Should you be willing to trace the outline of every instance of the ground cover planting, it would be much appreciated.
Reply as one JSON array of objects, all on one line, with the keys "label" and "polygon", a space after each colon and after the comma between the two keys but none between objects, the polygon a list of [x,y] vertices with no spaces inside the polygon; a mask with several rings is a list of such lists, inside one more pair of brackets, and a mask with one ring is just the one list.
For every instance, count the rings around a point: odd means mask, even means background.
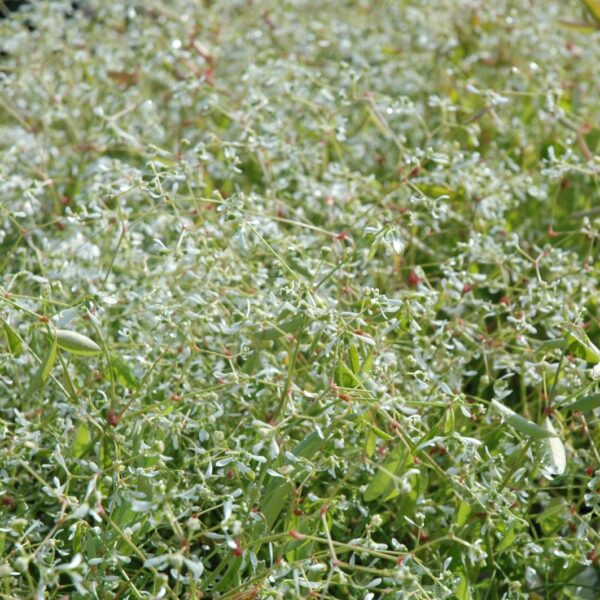
[{"label": "ground cover planting", "polygon": [[30,2],[0,21],[0,598],[346,598],[567,599],[598,598],[600,538],[600,325],[599,321],[600,5],[593,0],[548,2],[275,0],[62,2]]}]

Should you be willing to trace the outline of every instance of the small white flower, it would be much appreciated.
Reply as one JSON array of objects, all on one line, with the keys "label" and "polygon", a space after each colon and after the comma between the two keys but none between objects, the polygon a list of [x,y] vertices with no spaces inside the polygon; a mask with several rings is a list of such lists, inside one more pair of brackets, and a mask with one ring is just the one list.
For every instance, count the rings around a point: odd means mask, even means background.
[{"label": "small white flower", "polygon": [[600,362],[593,367],[591,371],[591,376],[594,381],[600,380]]}]

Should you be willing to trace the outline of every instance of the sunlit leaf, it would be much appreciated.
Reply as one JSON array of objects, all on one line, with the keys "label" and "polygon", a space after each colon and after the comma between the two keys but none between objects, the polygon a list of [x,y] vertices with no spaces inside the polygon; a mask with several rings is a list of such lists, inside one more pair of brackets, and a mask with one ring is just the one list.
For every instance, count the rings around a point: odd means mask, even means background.
[{"label": "sunlit leaf", "polygon": [[556,437],[557,434],[549,431],[545,428],[538,425],[526,419],[500,403],[492,399],[491,404],[503,418],[505,422],[509,424],[522,434],[534,439],[543,439],[552,437]]},{"label": "sunlit leaf", "polygon": [[57,329],[54,333],[57,341],[58,347],[69,352],[74,354],[87,356],[97,354],[101,352],[101,348],[91,339],[84,335],[73,331]]},{"label": "sunlit leaf", "polygon": [[553,425],[549,418],[545,419],[545,429],[554,436],[540,442],[542,449],[542,461],[545,471],[551,475],[560,475],[564,474],[566,467],[566,454],[564,446]]}]

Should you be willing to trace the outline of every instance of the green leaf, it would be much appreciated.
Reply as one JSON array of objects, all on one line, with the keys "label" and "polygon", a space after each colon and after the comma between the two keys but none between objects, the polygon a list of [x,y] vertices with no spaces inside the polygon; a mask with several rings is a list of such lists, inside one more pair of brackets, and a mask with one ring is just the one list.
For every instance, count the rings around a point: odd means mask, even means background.
[{"label": "green leaf", "polygon": [[352,342],[349,345],[349,351],[350,363],[352,371],[355,375],[359,373],[360,369],[360,361],[358,353],[356,346]]},{"label": "green leaf", "polygon": [[596,31],[600,28],[599,24],[584,20],[580,21],[575,21],[561,20],[559,23],[564,27],[570,30],[579,32],[584,33],[590,33]]},{"label": "green leaf", "polygon": [[471,507],[465,502],[461,500],[457,513],[456,519],[456,523],[458,527],[463,527],[467,522],[467,520],[471,512]]},{"label": "green leaf", "polygon": [[260,505],[263,514],[269,527],[272,528],[285,505],[290,502],[292,487],[289,482],[275,479],[271,479],[270,483],[277,482],[276,486],[267,486],[266,490]]},{"label": "green leaf", "polygon": [[292,269],[298,273],[299,273],[311,281],[314,277],[314,274],[309,271],[306,267],[304,263],[296,259],[292,256],[288,255],[286,258],[287,262]]},{"label": "green leaf", "polygon": [[121,528],[124,528],[132,524],[138,517],[138,513],[132,510],[131,503],[124,501],[117,507],[115,509],[111,516],[113,521]]},{"label": "green leaf", "polygon": [[240,567],[243,560],[241,556],[230,556],[227,560],[228,567],[225,573],[214,589],[219,592],[234,588],[235,588],[239,585],[240,575]]},{"label": "green leaf", "polygon": [[293,453],[295,456],[305,458],[313,458],[326,442],[326,440],[315,431],[313,431],[307,436],[294,448]]},{"label": "green leaf", "polygon": [[393,488],[393,479],[403,467],[404,463],[404,458],[402,449],[397,447],[392,453],[390,457],[380,466],[364,493],[364,500],[368,502],[390,493]]},{"label": "green leaf", "polygon": [[21,353],[22,349],[22,344],[21,340],[19,336],[13,328],[6,322],[4,322],[3,325],[8,348],[9,351],[12,355],[17,356]]},{"label": "green leaf", "polygon": [[589,12],[593,17],[596,21],[600,22],[600,0],[581,0]]},{"label": "green leaf", "polygon": [[361,367],[360,372],[365,375],[368,375],[371,371],[373,367],[374,361],[374,354],[370,353],[365,359],[362,364]]},{"label": "green leaf", "polygon": [[378,437],[387,441],[394,439],[394,437],[373,424],[371,426],[372,430],[376,433]]},{"label": "green leaf", "polygon": [[75,458],[80,458],[85,455],[89,448],[91,441],[91,437],[88,425],[84,421],[78,425],[75,431],[75,435],[71,449],[72,456]]},{"label": "green leaf", "polygon": [[443,433],[446,435],[450,435],[454,432],[455,426],[455,417],[453,408],[449,407],[446,412],[444,418]]},{"label": "green leaf", "polygon": [[138,381],[133,371],[128,362],[121,357],[114,354],[111,359],[112,370],[115,376],[115,380],[118,384],[131,389],[138,389]]},{"label": "green leaf", "polygon": [[376,255],[380,244],[380,240],[376,239],[372,244],[369,251],[368,255],[368,259],[369,261],[373,259]]},{"label": "green leaf", "polygon": [[551,499],[543,512],[538,516],[537,520],[541,528],[544,535],[552,535],[561,528],[564,527],[564,523],[569,519],[569,506],[564,498],[557,497]]},{"label": "green leaf", "polygon": [[[273,526],[284,507],[289,503],[292,491],[292,485],[286,480],[274,477],[270,477],[263,490],[262,498],[260,503],[261,511],[265,517],[269,527]],[[298,444],[293,451],[294,456],[305,458],[311,458],[315,456],[326,442],[326,439],[321,438],[318,433],[313,431]],[[286,460],[283,464],[290,464],[290,460]]]},{"label": "green leaf", "polygon": [[517,536],[516,526],[512,526],[505,534],[504,536],[495,548],[495,552],[498,554],[506,550],[511,547]]},{"label": "green leaf", "polygon": [[57,355],[61,363],[63,369],[64,381],[64,385],[67,392],[69,396],[73,402],[78,402],[79,398],[76,390],[74,386],[69,373],[68,368],[64,360],[60,354]]},{"label": "green leaf", "polygon": [[561,349],[565,347],[565,340],[562,338],[553,338],[555,339],[544,340],[539,344],[538,348],[544,350]]},{"label": "green leaf", "polygon": [[497,400],[492,400],[491,404],[502,417],[509,424],[522,434],[534,439],[544,439],[557,436],[557,434],[549,431],[545,428],[538,425],[526,419],[509,408],[501,404]]},{"label": "green leaf", "polygon": [[376,446],[376,436],[373,430],[369,429],[366,436],[365,445],[365,451],[368,457],[373,456]]},{"label": "green leaf", "polygon": [[286,334],[295,332],[301,329],[306,324],[307,320],[306,315],[300,315],[280,324],[276,327],[263,330],[259,336],[263,340],[274,340]]},{"label": "green leaf", "polygon": [[55,337],[60,348],[74,354],[86,356],[97,354],[101,352],[101,348],[92,340],[86,336],[73,331],[57,329],[55,332]]},{"label": "green leaf", "polygon": [[563,326],[566,331],[567,342],[569,349],[578,357],[590,362],[600,362],[600,351],[590,340],[582,327],[571,324],[568,324]]},{"label": "green leaf", "polygon": [[247,360],[243,363],[242,370],[245,374],[254,374],[260,368],[261,362],[261,354],[258,348],[249,354]]},{"label": "green leaf", "polygon": [[468,579],[463,569],[462,568],[458,571],[459,575],[459,581],[457,586],[455,590],[455,595],[458,600],[471,600],[471,593]]},{"label": "green leaf", "polygon": [[53,338],[51,345],[43,361],[31,381],[28,389],[26,393],[28,396],[41,389],[45,384],[56,361],[57,355],[57,342],[56,338]]},{"label": "green leaf", "polygon": [[335,382],[337,386],[347,388],[352,388],[356,387],[360,385],[361,381],[345,363],[341,361],[339,361],[335,370]]},{"label": "green leaf", "polygon": [[[559,437],[551,437],[540,442],[542,447],[542,461],[546,470],[551,474],[560,476],[566,471],[566,453],[563,443]],[[558,435],[549,418],[546,418],[545,423],[546,430],[555,435]]]},{"label": "green leaf", "polygon": [[[286,544],[286,559],[290,562],[292,562],[311,559],[310,558],[314,551],[314,542],[307,539],[305,540],[294,540]],[[309,527],[304,528],[299,526],[299,533],[311,535],[312,531]],[[293,524],[288,523],[285,528],[288,530],[296,528]]]},{"label": "green leaf", "polygon": [[600,408],[600,393],[596,393],[594,394],[588,395],[578,399],[573,402],[565,407],[570,410],[577,411],[590,411],[596,408]]}]

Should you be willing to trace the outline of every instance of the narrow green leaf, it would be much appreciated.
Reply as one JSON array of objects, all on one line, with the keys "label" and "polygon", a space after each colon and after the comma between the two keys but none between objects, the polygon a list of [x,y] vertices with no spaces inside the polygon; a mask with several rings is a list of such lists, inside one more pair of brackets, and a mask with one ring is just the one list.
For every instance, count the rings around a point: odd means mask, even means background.
[{"label": "narrow green leaf", "polygon": [[78,402],[79,398],[70,376],[67,365],[63,358],[59,352],[58,357],[62,367],[64,376],[64,385],[67,392],[69,396],[73,402]]},{"label": "narrow green leaf", "polygon": [[545,340],[540,343],[538,347],[544,350],[560,349],[565,346],[565,342],[563,338],[555,338],[553,339]]},{"label": "narrow green leaf", "polygon": [[349,350],[350,363],[352,371],[355,375],[359,373],[360,369],[360,361],[358,353],[356,346],[350,342],[348,352]]},{"label": "narrow green leaf", "polygon": [[600,28],[600,24],[584,20],[579,21],[559,20],[560,25],[570,30],[575,31],[582,33],[590,33],[596,31]]},{"label": "narrow green leaf", "polygon": [[240,577],[240,569],[242,561],[242,557],[231,555],[227,560],[228,567],[223,576],[215,586],[215,590],[219,592],[234,588],[235,588],[239,585]]},{"label": "narrow green leaf", "polygon": [[457,512],[456,521],[458,527],[463,527],[467,522],[467,520],[471,512],[471,507],[465,501],[461,501]]},{"label": "narrow green leaf", "polygon": [[556,497],[551,499],[545,509],[536,519],[544,535],[549,536],[554,534],[563,527],[569,511],[569,506],[566,499],[561,497]]},{"label": "narrow green leaf", "polygon": [[459,581],[457,586],[455,590],[455,595],[458,600],[471,600],[471,593],[468,579],[463,569],[459,569]]},{"label": "narrow green leaf", "polygon": [[88,425],[84,422],[81,422],[76,429],[73,443],[71,447],[72,456],[75,458],[82,458],[88,450],[91,441],[91,437]]},{"label": "narrow green leaf", "polygon": [[87,356],[97,354],[101,352],[101,348],[92,340],[86,336],[73,331],[57,329],[55,332],[57,343],[60,348],[74,354]]},{"label": "narrow green leaf", "polygon": [[53,338],[51,345],[42,363],[33,377],[28,388],[27,393],[28,396],[40,389],[44,386],[56,361],[57,355],[57,342],[56,338]]},{"label": "narrow green leaf", "polygon": [[368,457],[373,456],[376,446],[376,437],[375,432],[370,428],[366,435],[365,444],[365,451]]},{"label": "narrow green leaf", "polygon": [[[542,461],[546,470],[550,475],[563,475],[566,469],[566,453],[563,443],[559,437],[551,437],[540,442],[542,446]],[[558,435],[549,418],[545,418],[545,429],[556,436]]]},{"label": "narrow green leaf", "polygon": [[361,381],[345,363],[339,360],[335,372],[335,382],[337,386],[348,388],[352,388],[356,387],[360,385]]},{"label": "narrow green leaf", "polygon": [[121,528],[127,527],[133,523],[138,517],[138,513],[132,510],[131,503],[127,502],[122,502],[114,511],[111,516],[113,521]]},{"label": "narrow green leaf", "polygon": [[4,331],[6,339],[9,352],[13,355],[17,356],[21,353],[22,347],[22,343],[20,338],[14,329],[6,322],[4,322]]},{"label": "narrow green leaf", "polygon": [[292,256],[288,255],[286,258],[287,262],[292,269],[299,273],[311,281],[314,277],[314,274],[306,268],[305,263],[299,260],[297,260]]},{"label": "narrow green leaf", "polygon": [[454,432],[455,426],[455,417],[453,408],[449,407],[446,412],[444,419],[443,433],[446,435],[450,435]]},{"label": "narrow green leaf", "polygon": [[506,550],[511,547],[515,540],[517,536],[516,526],[513,526],[506,532],[504,536],[495,548],[495,552],[498,554]]},{"label": "narrow green leaf", "polygon": [[320,450],[327,440],[322,437],[315,431],[313,431],[302,440],[292,451],[295,456],[305,458],[313,458],[316,453]]},{"label": "narrow green leaf", "polygon": [[549,431],[545,428],[538,425],[526,419],[509,408],[501,404],[497,400],[492,400],[491,404],[502,417],[509,424],[521,433],[535,439],[543,439],[557,436],[557,434]]},{"label": "narrow green leaf", "polygon": [[112,371],[115,377],[115,381],[119,384],[130,389],[138,389],[138,381],[133,371],[128,362],[121,357],[116,355],[112,355],[111,358]]},{"label": "narrow green leaf", "polygon": [[583,329],[579,326],[568,324],[563,327],[567,331],[566,335],[569,348],[575,355],[589,362],[600,362],[600,350],[591,341]]},{"label": "narrow green leaf", "polygon": [[589,12],[597,22],[600,22],[600,0],[582,0],[583,4],[585,5]]},{"label": "narrow green leaf", "polygon": [[391,456],[379,467],[375,475],[369,484],[364,494],[364,500],[369,502],[389,493],[393,485],[393,478],[401,469],[404,463],[403,453],[401,449],[397,448],[393,452]]},{"label": "narrow green leaf", "polygon": [[368,375],[371,371],[373,367],[374,361],[374,354],[370,353],[365,359],[362,364],[361,367],[360,372],[365,375]]},{"label": "narrow green leaf", "polygon": [[368,259],[369,261],[373,259],[376,255],[380,244],[380,240],[378,236],[373,242],[370,247],[368,255]]},{"label": "narrow green leaf", "polygon": [[566,406],[566,408],[575,411],[590,411],[596,408],[600,408],[600,393],[596,393],[594,394],[588,395],[578,399]]},{"label": "narrow green leaf", "polygon": [[307,321],[306,315],[300,315],[280,324],[276,327],[263,330],[259,337],[263,340],[274,340],[286,334],[295,332],[301,329]]},{"label": "narrow green leaf", "polygon": [[[267,521],[269,528],[273,526],[282,510],[290,501],[292,490],[292,485],[286,480],[274,477],[270,477],[264,487],[260,504],[261,510]],[[313,431],[302,440],[292,451],[295,456],[305,458],[311,458],[315,456],[326,442],[326,439],[321,438],[318,433]],[[283,464],[290,464],[290,460],[286,460]],[[275,464],[271,467],[275,468]]]},{"label": "narrow green leaf", "polygon": [[247,359],[243,364],[241,368],[242,372],[249,375],[255,373],[260,369],[261,359],[261,354],[258,348],[250,353]]},{"label": "narrow green leaf", "polygon": [[371,427],[373,431],[377,434],[377,436],[384,440],[389,441],[393,439],[394,439],[394,437],[386,432],[382,430],[378,427],[372,424]]},{"label": "narrow green leaf", "polygon": [[[310,540],[296,540],[298,541],[288,542],[286,546],[286,558],[289,562],[293,562],[310,559],[311,556],[314,550],[314,543]],[[308,527],[306,531],[300,530],[299,533],[312,534]],[[291,527],[287,523],[286,528],[288,531],[295,527]]]},{"label": "narrow green leaf", "polygon": [[290,502],[292,490],[291,484],[286,481],[271,479],[270,483],[275,482],[278,484],[273,486],[268,486],[262,499],[260,504],[262,512],[270,529],[274,525],[279,515],[285,506]]}]

